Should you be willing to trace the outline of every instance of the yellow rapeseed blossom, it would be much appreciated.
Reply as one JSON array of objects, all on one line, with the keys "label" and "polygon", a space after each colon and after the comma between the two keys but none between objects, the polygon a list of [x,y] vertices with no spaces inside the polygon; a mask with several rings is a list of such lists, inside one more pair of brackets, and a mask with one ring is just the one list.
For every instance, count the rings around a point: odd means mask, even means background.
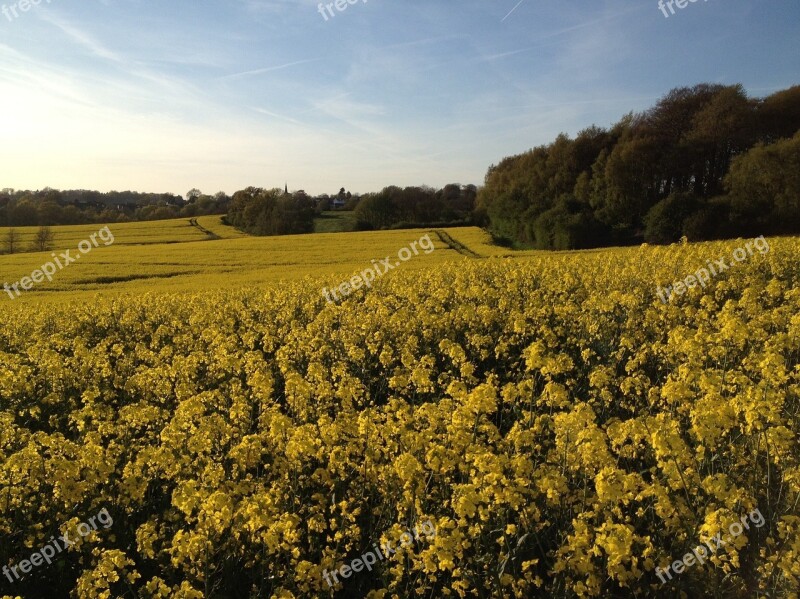
[{"label": "yellow rapeseed blossom", "polygon": [[[748,596],[797,597],[800,575],[800,241],[772,239],[770,254],[747,261],[665,304],[656,297],[656,288],[735,248],[737,241],[556,254],[511,252],[481,245],[483,259],[455,258],[392,274],[332,305],[320,293],[324,279],[289,277],[280,285],[94,298],[60,305],[4,305],[0,340],[0,566],[17,566],[58,534],[77,541],[30,575],[53,581],[53,596],[170,598],[239,597],[463,597]],[[662,584],[654,572],[725,531],[758,508],[766,523],[743,531],[707,560]],[[114,524],[79,539],[78,525],[106,506]],[[35,593],[2,573],[0,595],[5,599]],[[339,569],[373,550],[384,557],[344,577]],[[403,533],[430,521],[436,534],[403,541]],[[465,239],[478,240],[479,230],[464,230]],[[245,252],[249,239],[231,240]],[[336,586],[324,579],[339,571]]]}]

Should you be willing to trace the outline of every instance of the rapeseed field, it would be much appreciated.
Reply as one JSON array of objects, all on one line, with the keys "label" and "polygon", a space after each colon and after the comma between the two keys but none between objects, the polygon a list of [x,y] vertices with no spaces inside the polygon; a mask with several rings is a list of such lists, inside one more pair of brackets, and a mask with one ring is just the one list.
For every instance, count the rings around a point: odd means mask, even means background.
[{"label": "rapeseed field", "polygon": [[[332,304],[320,292],[419,238],[423,230],[186,242],[163,246],[120,244],[97,248],[55,280],[0,305],[0,589],[0,597],[280,598],[533,597],[798,597],[800,569],[800,239],[769,238],[769,252],[748,255],[708,281],[661,301],[656,291],[741,248],[746,240],[554,254],[497,249],[479,229],[446,230],[470,255],[452,249],[430,230],[436,250],[416,257]],[[50,254],[1,256],[2,275],[17,280]],[[55,556],[43,561],[44,547],[59,547]],[[382,555],[365,567],[367,551]],[[85,524],[104,513],[103,526]]]}]

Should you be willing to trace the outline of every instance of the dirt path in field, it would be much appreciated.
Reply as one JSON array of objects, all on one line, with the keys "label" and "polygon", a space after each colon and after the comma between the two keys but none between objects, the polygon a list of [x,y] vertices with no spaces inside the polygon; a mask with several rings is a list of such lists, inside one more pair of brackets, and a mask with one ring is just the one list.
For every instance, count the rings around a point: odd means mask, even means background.
[{"label": "dirt path in field", "polygon": [[210,231],[199,225],[196,218],[191,218],[189,221],[192,226],[198,229],[204,233],[208,236],[209,240],[217,240],[222,239],[220,236]]},{"label": "dirt path in field", "polygon": [[442,242],[452,249],[463,255],[473,258],[485,258],[469,248],[453,238],[446,232],[442,230],[434,230],[434,232]]}]

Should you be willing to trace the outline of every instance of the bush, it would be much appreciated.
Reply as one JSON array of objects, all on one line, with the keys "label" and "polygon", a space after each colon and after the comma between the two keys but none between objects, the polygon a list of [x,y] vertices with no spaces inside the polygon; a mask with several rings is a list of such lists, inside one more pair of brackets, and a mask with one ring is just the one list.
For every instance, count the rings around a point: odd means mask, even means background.
[{"label": "bush", "polygon": [[679,192],[670,195],[652,207],[645,217],[645,225],[644,238],[647,243],[660,244],[674,243],[684,235],[684,223],[692,214],[697,209],[698,203],[695,197],[691,193]]}]

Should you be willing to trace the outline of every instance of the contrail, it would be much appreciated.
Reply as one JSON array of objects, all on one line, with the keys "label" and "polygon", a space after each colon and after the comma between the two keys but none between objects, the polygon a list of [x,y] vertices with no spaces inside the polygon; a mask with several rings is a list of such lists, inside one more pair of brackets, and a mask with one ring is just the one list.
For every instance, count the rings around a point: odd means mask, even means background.
[{"label": "contrail", "polygon": [[506,20],[525,0],[520,0],[512,9],[501,21],[502,22]]}]

